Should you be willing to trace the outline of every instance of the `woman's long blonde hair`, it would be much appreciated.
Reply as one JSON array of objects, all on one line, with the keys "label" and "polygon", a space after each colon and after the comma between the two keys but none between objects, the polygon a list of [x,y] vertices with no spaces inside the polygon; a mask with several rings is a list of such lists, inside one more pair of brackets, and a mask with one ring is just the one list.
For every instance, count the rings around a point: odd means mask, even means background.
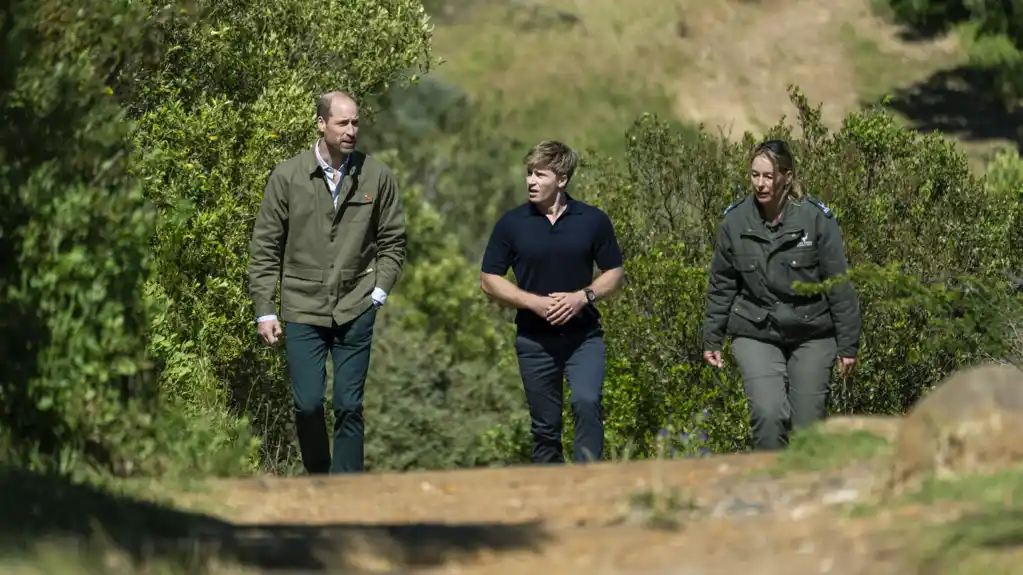
[{"label": "woman's long blonde hair", "polygon": [[789,182],[784,191],[786,199],[801,200],[804,196],[804,192],[797,177],[795,159],[786,142],[779,139],[771,139],[763,142],[755,149],[750,159],[751,163],[758,156],[764,156],[770,161],[776,173],[789,174]]}]

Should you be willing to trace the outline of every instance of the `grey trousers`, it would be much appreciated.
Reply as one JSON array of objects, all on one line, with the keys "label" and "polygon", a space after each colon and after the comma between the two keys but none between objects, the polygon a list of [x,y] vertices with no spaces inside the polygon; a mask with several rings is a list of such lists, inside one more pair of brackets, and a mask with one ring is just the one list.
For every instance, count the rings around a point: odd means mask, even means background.
[{"label": "grey trousers", "polygon": [[733,353],[742,376],[745,392],[749,400],[754,444],[755,450],[778,450],[787,446],[789,430],[797,430],[825,417],[832,369],[837,356],[837,345],[834,338],[817,339],[790,346],[779,346],[748,338],[735,338],[732,343]]}]

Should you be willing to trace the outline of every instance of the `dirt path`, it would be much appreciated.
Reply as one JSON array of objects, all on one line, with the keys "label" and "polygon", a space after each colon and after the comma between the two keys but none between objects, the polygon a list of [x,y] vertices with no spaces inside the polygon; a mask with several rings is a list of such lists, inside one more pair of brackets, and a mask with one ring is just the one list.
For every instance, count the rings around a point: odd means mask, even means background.
[{"label": "dirt path", "polygon": [[[837,507],[866,499],[873,485],[875,467],[865,463],[829,472],[777,476],[765,473],[774,460],[772,455],[737,455],[686,461],[615,463],[559,468],[511,468],[324,478],[304,478],[217,482],[201,492],[182,494],[176,499],[183,507],[213,512],[234,524],[254,527],[245,537],[264,555],[277,553],[276,566],[345,573],[520,574],[535,570],[551,574],[583,573],[588,575],[661,574],[686,575],[752,573],[761,574],[903,574],[908,524],[947,519],[947,512],[934,508],[911,513],[912,523],[893,513],[837,521]],[[674,494],[679,500],[661,513],[651,512],[651,504],[629,504],[635,495],[659,493],[663,502]],[[672,518],[677,523],[657,528],[651,519]],[[303,544],[272,552],[290,538]],[[286,557],[287,553],[312,555],[317,558]]]}]

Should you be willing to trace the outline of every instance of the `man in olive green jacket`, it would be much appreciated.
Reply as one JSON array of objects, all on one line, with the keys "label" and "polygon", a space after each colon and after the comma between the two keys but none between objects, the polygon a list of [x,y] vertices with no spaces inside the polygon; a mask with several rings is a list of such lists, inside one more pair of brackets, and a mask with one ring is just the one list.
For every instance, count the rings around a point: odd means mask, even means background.
[{"label": "man in olive green jacket", "polygon": [[[321,97],[317,105],[317,123],[321,136],[312,147],[276,166],[269,177],[251,236],[249,272],[250,288],[261,341],[274,346],[282,334],[275,303],[277,283],[280,278],[280,307],[296,420],[296,428],[304,465],[309,474],[357,472],[363,470],[364,448],[363,390],[367,375],[376,313],[401,275],[406,249],[406,232],[403,208],[393,174],[385,164],[355,149],[358,132],[358,108],[352,97],[337,91]],[[332,353],[334,428],[332,461],[324,418],[325,366],[327,349]]]}]

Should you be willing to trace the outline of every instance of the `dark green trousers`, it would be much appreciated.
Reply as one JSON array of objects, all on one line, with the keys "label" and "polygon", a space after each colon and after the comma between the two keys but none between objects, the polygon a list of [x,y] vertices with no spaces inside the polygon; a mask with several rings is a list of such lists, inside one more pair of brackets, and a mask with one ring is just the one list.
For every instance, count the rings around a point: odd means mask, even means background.
[{"label": "dark green trousers", "polygon": [[[346,473],[359,472],[364,469],[364,433],[363,400],[365,383],[369,366],[373,332],[377,310],[375,305],[349,323],[328,328],[287,322],[284,335],[295,415],[296,430],[304,466],[308,474]],[[325,421],[326,355],[329,348],[333,365],[332,405],[335,418],[333,433],[333,461],[331,457]]]},{"label": "dark green trousers", "polygon": [[754,446],[755,450],[777,450],[786,447],[790,430],[797,430],[825,417],[832,369],[836,359],[837,345],[834,338],[816,339],[788,346],[779,346],[748,338],[735,338],[731,346],[743,380],[745,392],[749,400]]}]

